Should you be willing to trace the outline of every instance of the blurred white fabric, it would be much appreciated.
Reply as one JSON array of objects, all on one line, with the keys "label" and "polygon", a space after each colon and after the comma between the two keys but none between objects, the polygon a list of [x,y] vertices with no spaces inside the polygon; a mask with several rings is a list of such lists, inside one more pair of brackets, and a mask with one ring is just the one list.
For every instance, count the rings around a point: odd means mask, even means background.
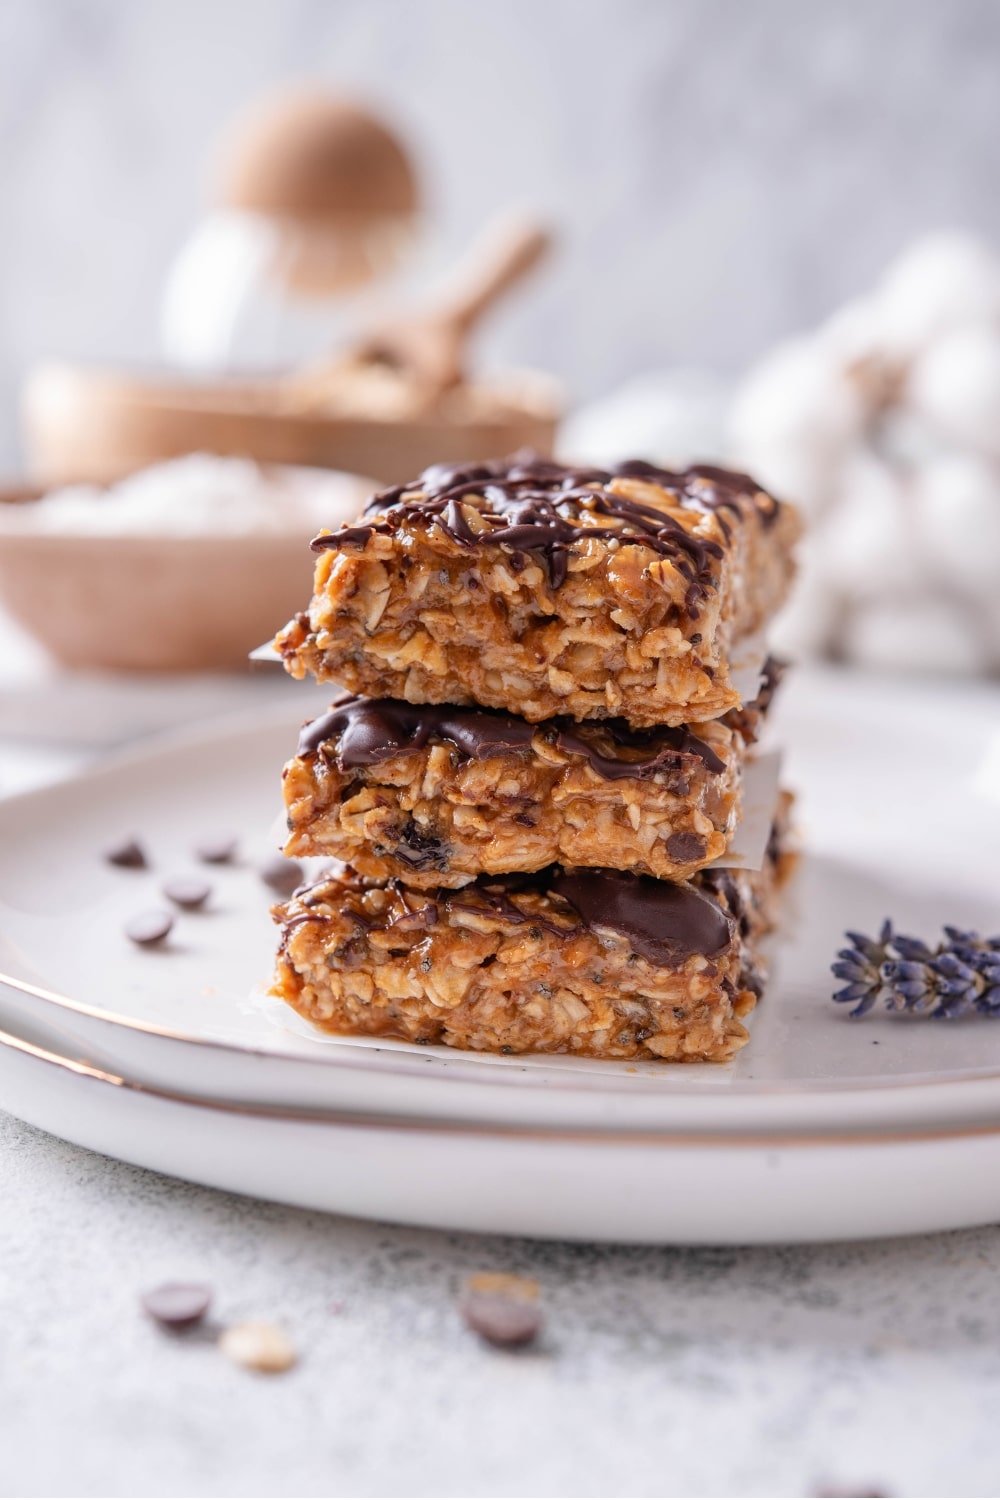
[{"label": "blurred white fabric", "polygon": [[729,451],[736,464],[802,507],[808,526],[803,552],[804,580],[778,637],[782,648],[822,653],[878,669],[974,675],[1000,673],[1000,258],[990,245],[963,231],[921,236],[887,267],[870,292],[851,301],[811,332],[780,344],[751,371],[736,393],[730,417]]},{"label": "blurred white fabric", "polygon": [[559,437],[559,453],[565,460],[603,465],[639,456],[669,466],[684,467],[695,461],[718,462],[724,457],[730,390],[728,383],[707,371],[694,369],[655,371],[633,378],[606,397],[578,408],[564,423]]}]

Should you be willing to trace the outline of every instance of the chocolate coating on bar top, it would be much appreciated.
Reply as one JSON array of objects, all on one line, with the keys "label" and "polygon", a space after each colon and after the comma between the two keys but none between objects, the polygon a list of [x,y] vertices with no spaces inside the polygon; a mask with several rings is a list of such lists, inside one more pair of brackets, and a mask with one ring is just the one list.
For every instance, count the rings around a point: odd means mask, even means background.
[{"label": "chocolate coating on bar top", "polygon": [[[432,928],[440,919],[440,912],[476,908],[508,923],[545,928],[561,939],[571,935],[580,928],[612,930],[627,939],[634,951],[656,967],[679,968],[691,955],[702,954],[709,958],[727,949],[735,938],[736,924],[719,902],[690,884],[678,884],[609,869],[574,868],[554,865],[536,873],[482,877],[461,889],[419,892],[420,907],[410,907],[406,891],[397,880],[389,883],[405,910],[391,925],[412,928]],[[560,925],[516,904],[516,896],[529,893],[556,895],[570,910],[564,914],[554,910],[552,916],[570,918],[571,925]],[[314,899],[324,900],[326,880],[322,878],[312,887],[299,892],[296,900],[308,909]],[[294,926],[323,918],[305,911],[284,921],[283,948]],[[348,869],[343,878],[357,891],[363,891],[366,883]]]},{"label": "chocolate coating on bar top", "polygon": [[637,760],[606,756],[588,739],[580,734],[578,725],[563,717],[532,725],[512,714],[481,708],[463,708],[446,705],[412,705],[398,700],[351,697],[303,728],[297,749],[300,756],[316,753],[324,742],[337,739],[334,756],[341,770],[377,764],[401,753],[420,751],[429,741],[449,741],[466,758],[481,759],[528,747],[537,731],[548,736],[564,752],[584,755],[595,772],[604,779],[650,778],[663,769],[676,769],[685,755],[699,758],[711,775],[724,772],[724,762],[685,726],[635,730],[619,719],[601,721],[601,729],[618,747],[646,752]]},{"label": "chocolate coating on bar top", "polygon": [[602,927],[616,931],[629,940],[635,952],[657,966],[672,967],[694,953],[710,957],[728,947],[733,937],[733,926],[721,906],[691,886],[661,881],[631,873],[580,868],[566,873],[557,867],[550,877],[549,888],[569,903],[589,928]]},{"label": "chocolate coating on bar top", "polygon": [[[779,507],[749,476],[706,465],[675,473],[635,459],[608,469],[566,467],[530,456],[516,455],[511,459],[461,466],[434,465],[410,486],[396,486],[375,495],[366,508],[368,519],[312,541],[314,551],[366,543],[373,534],[391,535],[411,520],[435,521],[454,542],[468,550],[498,544],[543,555],[553,587],[561,586],[567,575],[566,548],[587,537],[636,542],[670,558],[689,581],[689,607],[705,594],[710,578],[711,559],[722,556],[719,544],[691,536],[677,520],[654,508],[608,489],[614,478],[648,481],[676,494],[679,504],[695,510],[740,512],[740,498],[751,500],[766,524],[773,522]],[[479,511],[488,529],[477,533],[469,526],[459,502],[470,495],[481,495],[485,503]],[[619,529],[590,524],[597,514],[621,523]]]}]

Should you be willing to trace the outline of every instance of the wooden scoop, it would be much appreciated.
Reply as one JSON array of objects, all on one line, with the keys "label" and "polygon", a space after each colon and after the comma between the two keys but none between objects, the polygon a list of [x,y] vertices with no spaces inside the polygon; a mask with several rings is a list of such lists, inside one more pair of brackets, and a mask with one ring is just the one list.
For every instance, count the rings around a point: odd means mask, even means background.
[{"label": "wooden scoop", "polygon": [[304,397],[312,390],[319,397],[326,382],[344,378],[346,372],[380,368],[418,385],[424,405],[431,405],[442,393],[463,382],[466,347],[472,331],[500,297],[527,274],[549,250],[552,236],[537,223],[507,219],[492,227],[450,278],[452,290],[439,306],[430,312],[402,318],[371,331],[356,347],[334,360],[298,373],[285,385]]},{"label": "wooden scoop", "polygon": [[[125,371],[68,365],[40,365],[27,378],[23,401],[25,440],[33,475],[49,484],[94,481],[107,484],[150,463],[193,451],[240,454],[263,462],[326,466],[371,476],[380,485],[400,484],[434,462],[463,463],[525,447],[551,454],[562,399],[541,377],[461,386],[468,336],[497,299],[527,273],[549,247],[550,235],[536,224],[506,222],[495,225],[449,279],[449,292],[433,312],[396,321],[372,334],[349,352],[277,379],[193,383],[174,376],[148,377]],[[454,390],[451,402],[439,399]]]}]

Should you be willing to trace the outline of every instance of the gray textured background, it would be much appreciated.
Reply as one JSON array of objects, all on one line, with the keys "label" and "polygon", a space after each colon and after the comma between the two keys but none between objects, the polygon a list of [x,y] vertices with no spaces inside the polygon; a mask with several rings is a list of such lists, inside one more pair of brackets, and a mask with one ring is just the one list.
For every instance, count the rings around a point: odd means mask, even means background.
[{"label": "gray textured background", "polygon": [[[0,1114],[0,1397],[0,1494],[7,1496],[623,1496],[997,1496],[997,1401],[1000,1390],[1000,1230],[994,1228],[851,1245],[693,1249],[555,1244],[404,1229],[288,1209],[184,1184],[82,1151]],[[285,1326],[302,1361],[288,1376],[264,1378],[230,1367],[209,1343],[160,1337],[135,1306],[138,1293],[167,1277],[191,1277],[213,1285],[220,1322],[264,1317]],[[483,1347],[461,1325],[453,1300],[462,1277],[484,1270],[512,1271],[539,1279],[548,1325],[537,1347],[511,1355]]]},{"label": "gray textured background", "polygon": [[199,211],[202,147],[231,113],[259,90],[304,72],[340,84],[384,106],[414,135],[439,217],[442,249],[459,245],[496,204],[515,200],[550,210],[567,232],[562,264],[495,329],[489,353],[552,365],[580,396],[600,393],[630,373],[679,359],[736,371],[777,336],[809,322],[870,281],[888,258],[917,230],[962,223],[1000,239],[1000,136],[997,95],[1000,6],[992,0],[509,0],[497,5],[456,0],[0,0],[0,467],[15,463],[14,397],[24,364],[42,353],[150,359],[156,352],[156,300],[164,268]]}]

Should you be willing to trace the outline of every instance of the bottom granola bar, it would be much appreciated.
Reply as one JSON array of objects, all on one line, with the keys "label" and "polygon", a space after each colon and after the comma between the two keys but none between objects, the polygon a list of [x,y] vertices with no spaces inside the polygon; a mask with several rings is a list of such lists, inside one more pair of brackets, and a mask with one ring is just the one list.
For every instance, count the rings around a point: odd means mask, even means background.
[{"label": "bottom granola bar", "polygon": [[557,1052],[619,1059],[658,1058],[676,1061],[725,1061],[749,1040],[743,1021],[761,993],[765,973],[760,941],[775,924],[778,891],[787,871],[788,857],[775,839],[762,873],[711,870],[679,885],[616,871],[554,866],[535,875],[486,878],[459,889],[417,890],[396,881],[373,883],[349,871],[327,874],[273,910],[282,932],[274,991],[311,1022],[334,1033],[387,1037],[489,1052]]}]

